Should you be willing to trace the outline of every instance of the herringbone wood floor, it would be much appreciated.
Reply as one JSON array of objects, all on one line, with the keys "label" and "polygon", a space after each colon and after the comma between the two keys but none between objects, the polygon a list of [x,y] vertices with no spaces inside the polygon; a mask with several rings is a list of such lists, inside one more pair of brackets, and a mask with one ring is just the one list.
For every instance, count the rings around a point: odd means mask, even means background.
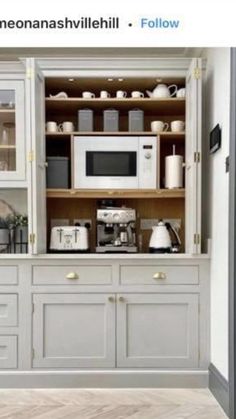
[{"label": "herringbone wood floor", "polygon": [[82,389],[45,389],[43,390],[0,390],[0,419],[10,419],[8,418],[21,419],[123,419],[127,418],[132,419],[222,419],[227,418],[209,391],[205,389],[103,389],[86,390]]}]

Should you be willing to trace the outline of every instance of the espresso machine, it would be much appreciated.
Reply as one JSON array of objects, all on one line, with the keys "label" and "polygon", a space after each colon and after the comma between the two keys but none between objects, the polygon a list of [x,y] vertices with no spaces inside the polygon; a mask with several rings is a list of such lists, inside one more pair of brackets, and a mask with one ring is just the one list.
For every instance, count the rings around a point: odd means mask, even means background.
[{"label": "espresso machine", "polygon": [[120,253],[133,253],[137,252],[136,239],[135,229],[136,213],[134,209],[123,207],[105,207],[107,208],[97,209],[97,241],[96,252],[105,253],[111,253],[115,252]]}]

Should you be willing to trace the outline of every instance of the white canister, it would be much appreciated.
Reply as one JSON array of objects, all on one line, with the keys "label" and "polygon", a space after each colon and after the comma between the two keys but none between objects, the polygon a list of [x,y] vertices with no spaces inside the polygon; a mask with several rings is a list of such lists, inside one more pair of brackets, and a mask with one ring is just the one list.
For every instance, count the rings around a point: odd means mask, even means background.
[{"label": "white canister", "polygon": [[165,188],[171,189],[174,188],[182,188],[183,186],[183,156],[179,155],[170,155],[165,158]]}]

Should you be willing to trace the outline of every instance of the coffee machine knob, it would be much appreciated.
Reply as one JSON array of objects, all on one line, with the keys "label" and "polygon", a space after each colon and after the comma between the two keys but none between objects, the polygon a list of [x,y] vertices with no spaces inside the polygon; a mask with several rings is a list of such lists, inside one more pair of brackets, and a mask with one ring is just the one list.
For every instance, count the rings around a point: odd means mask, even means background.
[{"label": "coffee machine knob", "polygon": [[120,217],[118,213],[114,213],[113,215],[113,219],[118,222],[120,218]]}]

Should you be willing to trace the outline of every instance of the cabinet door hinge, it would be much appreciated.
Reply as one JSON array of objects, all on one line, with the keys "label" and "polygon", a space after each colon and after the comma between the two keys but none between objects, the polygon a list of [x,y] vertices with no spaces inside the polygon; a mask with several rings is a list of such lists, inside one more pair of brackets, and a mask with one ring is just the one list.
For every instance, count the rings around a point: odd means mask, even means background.
[{"label": "cabinet door hinge", "polygon": [[32,233],[31,235],[30,233],[29,240],[31,244],[34,244],[35,243],[35,239],[36,237],[34,233]]},{"label": "cabinet door hinge", "polygon": [[195,233],[194,236],[194,243],[195,245],[199,245],[200,243],[200,234]]},{"label": "cabinet door hinge", "polygon": [[28,67],[26,72],[26,76],[28,79],[32,79],[34,76],[34,72],[33,68],[29,67]]},{"label": "cabinet door hinge", "polygon": [[200,349],[198,351],[198,357],[200,361],[201,356]]},{"label": "cabinet door hinge", "polygon": [[28,160],[29,162],[33,162],[35,158],[34,151],[31,150],[28,154]]},{"label": "cabinet door hinge", "polygon": [[32,303],[32,315],[34,313],[35,309],[35,305],[36,304]]},{"label": "cabinet door hinge", "polygon": [[193,75],[196,80],[197,78],[197,80],[201,78],[201,69],[197,67],[194,69],[194,71]]},{"label": "cabinet door hinge", "polygon": [[199,163],[200,161],[201,155],[200,157],[200,152],[194,152],[194,161],[195,163]]},{"label": "cabinet door hinge", "polygon": [[35,357],[35,350],[36,349],[32,348],[32,359],[36,358]]}]

